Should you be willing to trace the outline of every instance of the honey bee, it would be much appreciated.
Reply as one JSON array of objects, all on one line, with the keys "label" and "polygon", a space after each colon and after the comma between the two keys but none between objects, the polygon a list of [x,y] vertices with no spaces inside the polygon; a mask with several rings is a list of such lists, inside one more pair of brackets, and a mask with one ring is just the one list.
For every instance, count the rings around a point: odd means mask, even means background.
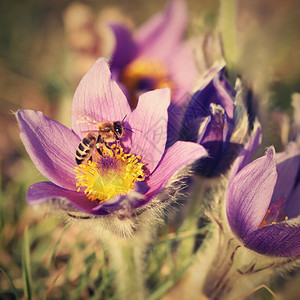
[{"label": "honey bee", "polygon": [[107,148],[111,149],[108,143],[116,142],[118,146],[120,139],[125,135],[124,130],[123,121],[110,122],[108,120],[107,122],[97,123],[97,133],[89,132],[82,140],[77,148],[75,158],[78,165],[79,165],[90,160],[95,149],[97,150],[100,155],[103,155],[101,150],[105,144]]}]

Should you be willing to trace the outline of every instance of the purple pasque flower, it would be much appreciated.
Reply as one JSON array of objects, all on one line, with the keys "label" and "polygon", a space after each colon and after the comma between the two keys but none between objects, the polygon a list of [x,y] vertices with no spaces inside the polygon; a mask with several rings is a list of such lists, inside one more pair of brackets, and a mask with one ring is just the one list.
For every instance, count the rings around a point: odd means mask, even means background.
[{"label": "purple pasque flower", "polygon": [[[42,112],[30,110],[20,110],[17,114],[18,123],[21,131],[20,136],[29,155],[38,170],[51,181],[36,183],[29,187],[27,194],[27,202],[32,205],[39,204],[48,200],[64,207],[68,206],[71,211],[74,206],[79,210],[96,215],[104,215],[118,211],[127,212],[146,204],[159,193],[176,170],[192,161],[206,154],[204,148],[193,143],[183,142],[178,142],[166,150],[167,109],[170,103],[170,94],[169,89],[151,91],[140,96],[138,106],[132,111],[125,96],[117,84],[112,80],[109,68],[104,59],[99,59],[82,79],[74,95],[71,118],[72,124],[72,130],[59,123],[44,116]],[[96,133],[97,123],[109,121],[114,122],[124,119],[125,137],[120,140],[120,146],[116,143],[112,144],[113,150],[103,146],[101,155],[95,150],[91,161],[77,166],[75,159],[75,153],[79,144],[89,132]]]},{"label": "purple pasque flower", "polygon": [[182,41],[183,35],[186,28],[188,19],[187,8],[183,0],[171,0],[168,4],[165,11],[157,14],[145,23],[132,35],[130,31],[124,26],[115,24],[111,25],[115,38],[115,48],[111,57],[110,65],[114,78],[120,82],[128,95],[132,109],[136,106],[139,95],[144,92],[159,88],[168,87],[172,89],[172,102],[178,102],[183,101],[183,96],[192,89],[197,78],[197,72],[191,47]]},{"label": "purple pasque flower", "polygon": [[195,170],[197,174],[207,177],[215,177],[227,171],[249,137],[250,129],[253,125],[249,121],[245,98],[247,91],[238,78],[235,91],[231,86],[224,76],[224,62],[211,69],[204,79],[201,85],[192,97],[187,107],[184,115],[179,139],[198,143],[204,146],[208,152],[208,156],[199,163],[195,163]]},{"label": "purple pasque flower", "polygon": [[[299,221],[300,209],[299,199],[300,195],[300,151],[298,146],[294,143],[290,143],[285,152],[275,154],[274,148],[269,148],[265,156],[257,159],[250,163],[245,165],[246,159],[239,159],[235,164],[229,180],[226,197],[226,208],[228,221],[232,231],[241,239],[246,247],[259,253],[270,256],[285,257],[290,257],[300,255],[300,225]],[[245,151],[244,154],[248,155],[250,151]]]}]

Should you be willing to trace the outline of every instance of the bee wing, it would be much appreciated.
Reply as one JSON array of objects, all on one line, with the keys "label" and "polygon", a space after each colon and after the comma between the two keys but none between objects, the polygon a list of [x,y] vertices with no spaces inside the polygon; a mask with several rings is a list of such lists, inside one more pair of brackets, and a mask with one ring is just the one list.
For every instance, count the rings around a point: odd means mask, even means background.
[{"label": "bee wing", "polygon": [[85,115],[80,117],[76,120],[76,123],[82,125],[82,132],[92,132],[97,131],[97,125],[100,123],[91,117],[92,116]]},{"label": "bee wing", "polygon": [[99,122],[94,119],[90,116],[86,115],[79,117],[76,122],[78,124],[90,125],[94,126],[98,124]]}]

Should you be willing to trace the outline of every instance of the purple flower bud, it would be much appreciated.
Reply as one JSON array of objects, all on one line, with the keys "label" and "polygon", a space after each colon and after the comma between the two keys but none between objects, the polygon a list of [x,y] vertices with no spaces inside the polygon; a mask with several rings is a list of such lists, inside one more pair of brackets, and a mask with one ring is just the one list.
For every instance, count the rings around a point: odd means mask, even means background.
[{"label": "purple flower bud", "polygon": [[195,164],[195,170],[197,174],[208,177],[214,177],[224,173],[228,170],[245,143],[249,138],[250,128],[254,125],[249,121],[246,102],[247,91],[238,79],[236,89],[234,91],[223,75],[223,71],[224,64],[212,69],[205,80],[205,84],[195,92],[187,108],[183,119],[181,133],[181,139],[198,143],[204,146],[209,156]]},{"label": "purple flower bud", "polygon": [[243,242],[246,247],[259,253],[271,256],[288,257],[300,255],[300,226],[299,222],[300,208],[299,198],[300,194],[300,150],[296,144],[290,143],[285,152],[275,154],[274,148],[269,148],[266,155],[246,165],[238,167],[234,166],[228,185],[226,197],[226,206],[228,222],[232,230]]}]

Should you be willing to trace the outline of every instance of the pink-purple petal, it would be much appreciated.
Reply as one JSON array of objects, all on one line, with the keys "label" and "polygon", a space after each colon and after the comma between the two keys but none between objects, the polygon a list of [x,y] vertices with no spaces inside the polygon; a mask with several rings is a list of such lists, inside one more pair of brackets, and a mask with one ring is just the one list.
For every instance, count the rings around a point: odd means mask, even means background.
[{"label": "pink-purple petal", "polygon": [[[226,112],[216,106],[212,108],[211,104],[211,116],[210,121],[207,125],[203,124],[205,127],[205,135],[199,134],[202,135],[201,144],[208,150],[209,156],[215,159],[218,159],[222,157],[227,145],[228,141],[228,117]],[[198,143],[198,138],[197,141]]]},{"label": "pink-purple petal", "polygon": [[[214,64],[204,75],[198,83],[197,82],[196,89],[199,90],[203,90],[216,76],[220,76],[217,74],[220,74],[225,67],[225,61],[222,60],[215,63]],[[229,88],[231,88],[230,86]]]},{"label": "pink-purple petal", "polygon": [[169,75],[174,86],[172,92],[172,102],[178,105],[184,105],[186,100],[186,95],[190,93],[194,86],[198,76],[198,71],[197,71],[194,57],[192,47],[188,44],[181,44],[173,49],[171,54],[165,61],[169,71]]},{"label": "pink-purple petal", "polygon": [[294,188],[291,194],[288,198],[286,204],[285,210],[286,216],[288,216],[290,218],[298,217],[300,214],[300,182],[298,182],[298,183]]},{"label": "pink-purple petal", "polygon": [[[181,138],[182,136],[181,129],[182,131],[182,122],[184,118],[185,112],[185,107],[183,106],[177,105],[172,101],[168,109],[168,127],[167,132],[168,130],[167,137],[167,143],[166,147],[168,148]],[[190,99],[189,98],[189,95],[187,95],[186,100]]]},{"label": "pink-purple petal", "polygon": [[115,38],[115,42],[114,51],[111,57],[110,64],[112,70],[116,69],[114,68],[120,69],[124,68],[134,57],[136,54],[137,50],[137,46],[132,37],[132,35],[130,31],[124,26],[120,24],[110,24],[110,28],[111,28],[114,34]]},{"label": "pink-purple petal", "polygon": [[197,144],[192,142],[188,142],[178,141],[167,150],[159,164],[150,177],[148,178],[147,183],[149,185],[150,189],[146,195],[147,198],[150,199],[156,195],[165,185],[173,174],[181,167],[190,163],[207,155],[207,153],[203,146]]},{"label": "pink-purple petal", "polygon": [[210,124],[212,120],[212,116],[210,115],[204,118],[203,119],[203,120],[200,125],[200,129],[199,129],[197,134],[199,134],[196,140],[197,143],[201,144],[203,139],[205,135],[207,130],[208,130],[209,124]]},{"label": "pink-purple petal", "polygon": [[231,122],[232,122],[233,118],[234,105],[233,100],[230,95],[230,91],[226,91],[223,86],[221,81],[219,80],[220,74],[216,75],[215,72],[223,65],[221,64],[218,66],[213,68],[207,75],[201,83],[201,87],[195,92],[186,110],[185,117],[183,121],[183,126],[191,129],[192,130],[198,130],[196,124],[199,124],[202,119],[210,115],[210,104],[213,103],[219,105],[223,107]]},{"label": "pink-purple petal", "polygon": [[96,130],[96,124],[100,122],[109,121],[121,121],[126,115],[128,116],[131,112],[127,99],[117,84],[111,77],[111,73],[108,65],[104,58],[102,58],[97,60],[82,79],[79,84],[74,95],[72,106],[72,128],[81,138],[87,134],[90,131]]},{"label": "pink-purple petal", "polygon": [[171,0],[168,5],[165,11],[154,16],[137,31],[134,38],[139,46],[139,55],[158,58],[163,60],[169,57],[175,47],[181,40],[187,24],[187,8],[183,0]]},{"label": "pink-purple petal", "polygon": [[77,149],[80,139],[71,130],[59,123],[46,117],[40,111],[26,110],[20,110],[17,114],[18,123],[20,128],[20,137],[29,155],[39,172],[58,186],[69,189],[75,189],[76,182],[75,179],[74,167],[76,166],[75,157],[76,147]]},{"label": "pink-purple petal", "polygon": [[274,148],[268,148],[266,156],[257,159],[245,167],[229,182],[226,194],[226,205],[227,217],[232,230],[239,236],[243,238],[253,231],[257,229],[261,223],[265,215],[270,204],[272,195],[277,178],[276,165],[274,157],[275,153]]},{"label": "pink-purple petal", "polygon": [[93,213],[93,208],[97,206],[97,203],[91,201],[87,199],[83,193],[69,190],[61,188],[51,182],[38,182],[29,187],[26,197],[29,204],[32,205],[40,204],[40,203],[48,201],[55,202],[59,206],[66,206],[66,202],[68,202],[72,205],[81,210],[88,213]]},{"label": "pink-purple petal", "polygon": [[296,256],[300,255],[300,226],[290,224],[289,220],[284,222],[282,222],[265,226],[250,233],[244,238],[244,242],[245,246],[259,253],[266,255],[284,257],[289,257]]},{"label": "pink-purple petal", "polygon": [[167,135],[167,130],[168,116],[167,109],[170,103],[170,90],[167,88],[163,89],[148,92],[140,96],[137,108],[129,116],[126,120],[130,126],[130,129],[133,131],[127,140],[124,141],[124,146],[129,149],[130,153],[142,156],[142,162],[145,163],[149,171],[152,172],[160,160],[165,150]]},{"label": "pink-purple petal", "polygon": [[213,80],[213,85],[214,85],[217,97],[219,100],[220,104],[225,110],[228,116],[232,121],[234,117],[233,115],[234,111],[234,105],[232,95],[232,89],[229,89],[230,86],[228,84],[227,89],[228,87],[227,91],[224,86],[220,80],[216,76]]},{"label": "pink-purple petal", "polygon": [[277,181],[272,198],[272,201],[276,201],[283,197],[286,201],[287,200],[292,191],[293,187],[294,187],[297,176],[300,169],[300,151],[298,145],[294,143],[290,143],[287,148],[285,152],[278,153],[275,157],[276,158],[278,178]]}]

